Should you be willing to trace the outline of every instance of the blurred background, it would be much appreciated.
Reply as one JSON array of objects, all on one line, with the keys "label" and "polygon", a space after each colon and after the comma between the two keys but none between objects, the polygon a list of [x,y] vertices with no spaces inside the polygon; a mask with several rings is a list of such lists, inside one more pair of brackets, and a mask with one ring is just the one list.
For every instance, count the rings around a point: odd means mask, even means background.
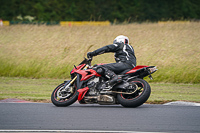
[{"label": "blurred background", "polygon": [[[134,47],[137,59],[137,65],[153,65],[157,66],[159,70],[154,76],[154,82],[191,83],[200,83],[200,63],[199,59],[200,47],[200,1],[196,0],[30,0],[0,0],[0,17],[2,23],[0,29],[0,76],[9,77],[44,78],[70,78],[69,71],[85,57],[87,52],[92,51],[101,47],[112,43],[115,37],[121,34],[128,36],[131,44]],[[114,62],[113,53],[95,57],[93,63],[109,63]]]},{"label": "blurred background", "polygon": [[83,0],[33,0],[29,1],[25,0],[0,0],[0,16],[2,20],[17,21],[23,20],[32,21],[109,21],[112,23],[118,23],[127,22],[127,23],[148,21],[152,22],[174,20],[200,20],[200,0]]},{"label": "blurred background", "polygon": [[[81,62],[88,52],[112,43],[115,37],[122,34],[129,37],[130,43],[134,48],[137,59],[137,65],[150,65],[157,66],[158,70],[153,76],[154,80],[150,81],[148,77],[144,79],[151,83],[152,93],[148,103],[162,103],[178,100],[200,102],[200,45],[200,0],[0,0],[0,99],[15,98],[36,101],[50,102],[51,91],[60,83],[64,80],[70,78],[70,72],[74,65],[78,65]],[[109,53],[94,57],[92,64],[103,63],[110,63],[114,62],[114,53]]]}]

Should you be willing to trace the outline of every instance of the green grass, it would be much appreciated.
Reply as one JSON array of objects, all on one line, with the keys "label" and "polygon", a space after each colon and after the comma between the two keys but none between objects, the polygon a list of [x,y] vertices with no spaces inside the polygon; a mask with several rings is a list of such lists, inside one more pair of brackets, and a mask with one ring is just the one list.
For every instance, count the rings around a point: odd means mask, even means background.
[{"label": "green grass", "polygon": [[6,99],[13,98],[26,100],[31,101],[37,101],[50,102],[50,98],[51,94],[54,89],[59,83],[63,82],[63,80],[53,79],[35,79],[17,78],[11,78],[1,77],[0,80],[0,99]]},{"label": "green grass", "polygon": [[180,84],[162,83],[151,83],[152,92],[150,97],[148,101],[150,103],[164,103],[170,101],[187,101],[196,102],[200,102],[200,84]]},{"label": "green grass", "polygon": [[[63,79],[36,79],[18,78],[0,77],[0,99],[4,99],[13,98],[26,100],[30,101],[41,102],[50,102],[50,100],[51,94],[55,87],[56,87],[65,80]],[[152,91],[151,95],[147,103],[163,103],[171,101],[179,101],[179,100],[183,101],[200,102],[200,84],[182,84],[162,83],[150,83]]]},{"label": "green grass", "polygon": [[[166,23],[162,24],[156,23],[131,24],[123,25],[99,26],[77,26],[72,27],[25,25],[17,25],[4,27],[0,27],[0,76],[5,77],[16,77],[39,78],[70,78],[69,72],[73,67],[73,65],[79,64],[88,51],[92,51],[103,46],[112,43],[115,37],[121,34],[128,36],[130,40],[130,44],[134,47],[137,59],[137,65],[153,65],[157,66],[159,70],[153,75],[155,80],[152,82],[183,83],[200,83],[200,27],[200,23],[196,22],[192,22],[188,23]],[[98,63],[109,63],[114,62],[114,54],[105,54],[100,56],[95,57],[93,64]]]}]

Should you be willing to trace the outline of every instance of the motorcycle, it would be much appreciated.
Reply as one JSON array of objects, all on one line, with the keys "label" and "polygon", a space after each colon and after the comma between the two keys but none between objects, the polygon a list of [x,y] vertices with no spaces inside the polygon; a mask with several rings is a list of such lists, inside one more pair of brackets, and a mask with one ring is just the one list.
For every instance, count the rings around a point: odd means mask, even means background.
[{"label": "motorcycle", "polygon": [[89,59],[85,58],[78,66],[73,65],[75,66],[70,73],[71,75],[71,80],[67,80],[63,83],[57,86],[52,93],[51,100],[54,105],[59,107],[68,106],[74,103],[78,100],[79,104],[92,104],[109,105],[120,104],[124,107],[137,107],[141,105],[147,101],[149,97],[151,92],[151,88],[147,81],[143,80],[144,77],[149,76],[150,79],[154,79],[152,78],[151,74],[157,71],[157,69],[155,66],[145,66],[139,65],[130,70],[126,70],[117,75],[123,79],[120,83],[116,83],[115,85],[111,86],[108,85],[108,79],[105,77],[97,73],[94,68],[103,64],[99,64],[92,66],[91,64],[92,58]]}]

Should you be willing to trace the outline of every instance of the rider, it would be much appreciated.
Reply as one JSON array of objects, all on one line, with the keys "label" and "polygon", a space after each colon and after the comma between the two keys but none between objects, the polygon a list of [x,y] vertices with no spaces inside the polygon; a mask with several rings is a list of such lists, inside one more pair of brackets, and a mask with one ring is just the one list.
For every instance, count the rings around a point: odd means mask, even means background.
[{"label": "rider", "polygon": [[88,58],[91,58],[98,55],[109,52],[114,52],[115,54],[115,59],[116,63],[112,63],[98,66],[96,70],[99,74],[106,77],[110,79],[109,84],[111,86],[115,85],[117,83],[122,81],[121,77],[120,77],[117,75],[125,70],[134,68],[136,65],[136,58],[135,56],[133,47],[130,45],[129,46],[129,41],[128,37],[121,35],[119,35],[114,39],[113,44],[108,45],[98,49],[92,52],[88,52],[87,55]]}]

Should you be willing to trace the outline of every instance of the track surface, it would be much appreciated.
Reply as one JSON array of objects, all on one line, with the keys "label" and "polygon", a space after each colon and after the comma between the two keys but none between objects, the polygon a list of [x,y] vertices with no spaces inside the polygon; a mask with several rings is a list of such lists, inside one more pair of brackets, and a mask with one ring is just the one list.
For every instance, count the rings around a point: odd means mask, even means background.
[{"label": "track surface", "polygon": [[71,106],[67,107],[56,107],[50,103],[0,103],[0,131],[7,130],[85,130],[116,131],[130,131],[153,132],[170,132],[185,133],[194,132],[192,133],[200,132],[200,106],[183,106],[161,105],[153,105],[145,104],[137,108],[124,108],[119,105],[113,106],[91,105],[81,105],[76,103]]}]

